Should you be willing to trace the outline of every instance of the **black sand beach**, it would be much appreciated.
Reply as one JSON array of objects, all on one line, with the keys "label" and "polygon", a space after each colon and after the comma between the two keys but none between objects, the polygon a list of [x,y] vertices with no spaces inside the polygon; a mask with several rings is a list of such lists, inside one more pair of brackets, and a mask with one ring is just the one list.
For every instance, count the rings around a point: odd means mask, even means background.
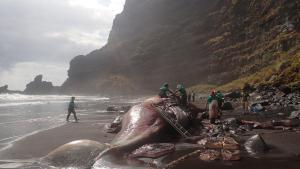
[{"label": "black sand beach", "polygon": [[98,141],[102,143],[108,143],[113,139],[113,134],[104,133],[103,128],[104,125],[103,120],[103,114],[99,115],[95,114],[90,114],[92,115],[84,116],[80,117],[80,121],[77,123],[71,121],[62,126],[40,132],[36,134],[28,136],[18,141],[14,142],[12,146],[0,152],[0,159],[25,159],[38,158],[42,157],[46,155],[51,151],[60,146],[66,143],[76,140],[85,139]]},{"label": "black sand beach", "polygon": [[[113,118],[117,116],[117,113],[107,112],[92,112],[78,117],[80,118],[79,123],[74,122],[71,115],[71,122],[66,122],[62,126],[50,129],[34,134],[13,142],[11,146],[0,152],[0,158],[2,162],[0,164],[4,164],[6,160],[37,160],[47,155],[51,151],[64,144],[76,140],[85,139],[97,141],[103,143],[110,143],[115,134],[110,134],[105,132],[103,126],[109,121],[113,120]],[[270,148],[269,151],[262,155],[257,157],[243,156],[241,160],[232,162],[230,161],[226,162],[222,161],[204,162],[198,159],[198,157],[191,158],[177,164],[174,168],[224,168],[237,168],[251,169],[255,168],[260,169],[285,169],[289,168],[294,169],[298,169],[300,165],[299,155],[300,157],[300,132],[296,131],[270,130],[264,129],[254,129],[242,138],[245,140],[251,136],[259,133]],[[231,111],[224,111],[222,119],[233,117],[251,120],[265,120],[275,118],[275,115],[268,118],[261,118],[259,114],[253,115],[248,115],[244,116],[240,115],[241,108],[238,103],[234,103],[235,110]],[[202,107],[204,105],[198,102],[198,106]]]}]

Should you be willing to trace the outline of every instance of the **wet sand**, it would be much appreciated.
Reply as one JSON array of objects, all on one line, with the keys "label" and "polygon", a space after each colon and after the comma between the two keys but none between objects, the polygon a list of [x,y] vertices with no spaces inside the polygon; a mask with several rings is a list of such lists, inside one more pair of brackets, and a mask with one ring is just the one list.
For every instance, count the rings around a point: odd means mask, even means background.
[{"label": "wet sand", "polygon": [[[76,140],[85,139],[98,141],[102,143],[109,143],[112,139],[114,135],[106,133],[102,130],[106,120],[113,119],[108,116],[107,119],[103,118],[103,114],[95,114],[97,113],[83,116],[79,116],[80,119],[78,123],[73,122],[71,121],[62,126],[47,130],[28,136],[13,143],[12,146],[0,152],[0,160],[13,159],[34,159],[42,157],[46,155],[51,151],[60,146],[66,143]],[[72,120],[72,116],[70,119]]]},{"label": "wet sand", "polygon": [[213,162],[204,162],[200,160],[190,159],[186,160],[185,162],[181,163],[174,167],[174,169],[201,169],[199,168],[208,169],[259,169],[299,169],[300,163],[300,159],[295,157],[293,158],[265,158],[257,159],[253,158],[245,159],[245,158],[240,161],[230,162],[223,162],[219,161]]}]

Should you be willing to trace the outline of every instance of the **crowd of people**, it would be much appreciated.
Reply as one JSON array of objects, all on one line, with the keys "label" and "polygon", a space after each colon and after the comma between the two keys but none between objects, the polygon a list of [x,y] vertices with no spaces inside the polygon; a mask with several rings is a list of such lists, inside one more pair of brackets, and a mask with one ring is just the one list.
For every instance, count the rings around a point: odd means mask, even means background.
[{"label": "crowd of people", "polygon": [[[175,91],[173,91],[169,88],[169,84],[168,83],[164,83],[160,89],[159,96],[162,98],[168,98],[173,97],[177,101],[178,105],[182,107],[187,108],[189,103],[194,102],[195,102],[195,99],[196,95],[194,91],[188,93],[182,84],[178,84]],[[209,96],[207,97],[205,106],[205,110],[208,110],[209,120],[210,118],[211,123],[214,123],[216,119],[221,117],[222,113],[222,109],[225,99],[223,94],[219,91],[212,90]],[[250,94],[249,96],[249,93],[248,86],[246,83],[242,90],[241,95],[241,102],[243,109],[243,110],[242,114],[246,114],[249,113],[249,108],[248,110]],[[216,103],[215,105],[213,104]]]},{"label": "crowd of people", "polygon": [[[175,91],[174,91],[169,88],[169,84],[165,82],[161,87],[158,95],[162,98],[169,98],[171,97],[175,99],[178,105],[184,109],[188,108],[188,104],[191,102],[195,102],[195,99],[196,95],[194,91],[188,93],[185,88],[182,84],[178,84]],[[205,109],[209,111],[209,116],[211,123],[214,123],[215,119],[220,117],[222,114],[222,107],[224,103],[224,95],[219,91],[212,90],[211,94],[208,97],[206,103]],[[249,100],[249,96],[250,98],[247,88],[246,84],[245,87],[242,89],[241,98],[243,110],[243,114],[247,114],[248,112]],[[71,100],[69,104],[68,110],[68,114],[66,120],[67,121],[69,121],[69,118],[71,114],[71,112],[74,116],[75,121],[78,122],[78,119],[76,115],[75,108],[75,97],[71,97]],[[211,106],[210,106],[215,100],[217,104],[216,112],[212,112],[213,107]]]}]

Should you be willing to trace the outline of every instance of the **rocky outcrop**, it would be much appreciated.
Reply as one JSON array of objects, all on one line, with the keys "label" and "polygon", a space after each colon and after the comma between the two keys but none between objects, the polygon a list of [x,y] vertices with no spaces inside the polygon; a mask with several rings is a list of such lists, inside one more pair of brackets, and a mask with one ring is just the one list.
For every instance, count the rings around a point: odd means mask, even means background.
[{"label": "rocky outcrop", "polygon": [[10,90],[8,89],[8,85],[3,85],[5,86],[0,87],[0,94],[4,94],[2,93],[7,94],[17,94],[15,93],[19,94],[23,92],[15,90]]},{"label": "rocky outcrop", "polygon": [[127,0],[123,12],[115,18],[108,42],[103,48],[96,50],[85,56],[77,56],[71,61],[67,79],[63,86],[64,91],[72,91],[85,92],[89,91],[98,92],[121,92],[126,93],[148,90],[152,91],[158,88],[162,82],[183,83],[187,86],[203,83],[220,85],[231,81],[240,77],[254,73],[280,58],[282,53],[287,53],[286,58],[292,57],[299,49],[299,17],[298,13],[300,6],[299,1],[283,0],[264,0],[260,1],[254,0],[160,0],[143,1],[137,0]]},{"label": "rocky outcrop", "polygon": [[271,110],[275,110],[281,108],[285,108],[289,107],[293,109],[299,109],[300,101],[300,92],[299,88],[290,88],[286,86],[281,86],[277,88],[276,87],[268,86],[259,86],[256,91],[251,94],[254,96],[256,101],[252,104],[260,104],[263,108],[264,109]]},{"label": "rocky outcrop", "polygon": [[5,86],[0,87],[0,93],[8,93],[8,85],[3,85]]},{"label": "rocky outcrop", "polygon": [[59,91],[59,87],[57,87],[53,86],[52,82],[42,81],[43,77],[42,75],[37,75],[32,82],[31,82],[26,85],[26,89],[24,91],[25,94],[51,94],[58,93]]}]

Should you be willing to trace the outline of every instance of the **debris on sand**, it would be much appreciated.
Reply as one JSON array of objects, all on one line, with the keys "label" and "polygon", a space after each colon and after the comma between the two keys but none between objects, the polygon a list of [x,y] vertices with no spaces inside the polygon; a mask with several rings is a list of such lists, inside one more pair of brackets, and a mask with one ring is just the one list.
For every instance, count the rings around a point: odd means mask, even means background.
[{"label": "debris on sand", "polygon": [[240,154],[240,146],[239,144],[234,138],[230,137],[214,137],[210,138],[204,138],[197,143],[205,147],[207,149],[203,152],[201,152],[200,156],[199,156],[201,160],[206,161],[222,160],[229,161],[236,161],[241,159]]},{"label": "debris on sand", "polygon": [[129,156],[133,158],[139,158],[143,157],[150,158],[158,158],[165,155],[175,151],[175,145],[170,143],[156,143],[154,144],[148,144],[144,145],[137,149],[132,152]]},{"label": "debris on sand", "polygon": [[117,116],[113,121],[114,122],[105,125],[104,128],[107,133],[117,133],[121,130],[122,118],[121,116]]},{"label": "debris on sand", "polygon": [[227,161],[239,161],[241,158],[241,151],[239,150],[221,150],[221,152],[222,160]]},{"label": "debris on sand", "polygon": [[211,137],[209,138],[205,138],[199,141],[198,140],[198,144],[204,146],[205,148],[212,149],[219,149],[234,150],[238,150],[240,147],[238,143],[231,137]]},{"label": "debris on sand", "polygon": [[201,152],[199,158],[204,161],[210,161],[219,160],[221,158],[221,154],[220,151],[208,149],[209,150],[203,150],[205,151]]}]

